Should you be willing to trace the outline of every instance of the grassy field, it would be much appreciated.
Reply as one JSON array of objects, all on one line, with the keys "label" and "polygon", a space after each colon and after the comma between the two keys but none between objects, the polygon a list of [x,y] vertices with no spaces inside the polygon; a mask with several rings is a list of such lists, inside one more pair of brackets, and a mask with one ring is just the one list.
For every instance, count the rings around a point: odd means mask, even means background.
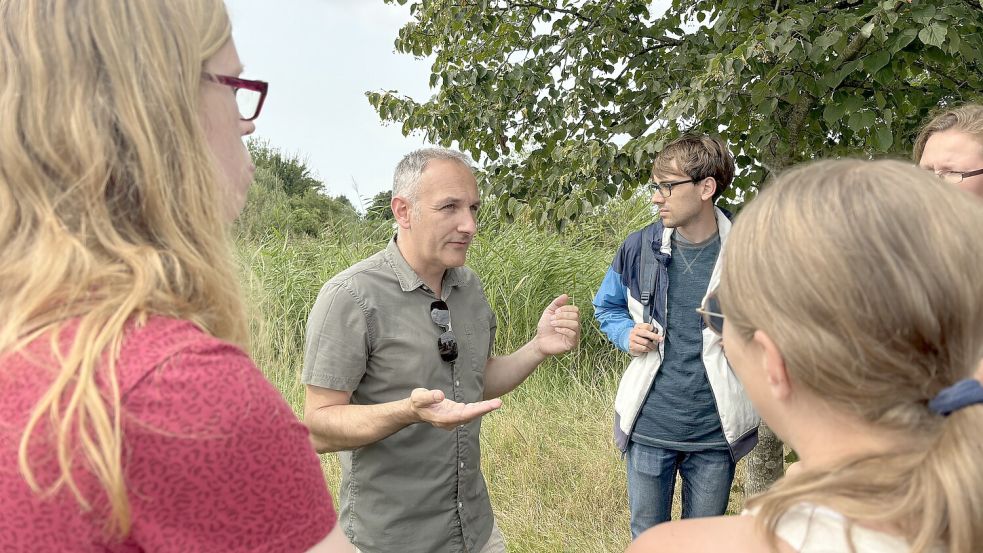
[{"label": "grassy field", "polygon": [[[590,301],[620,241],[631,231],[643,227],[650,216],[645,202],[621,202],[561,235],[538,230],[526,224],[501,225],[484,220],[467,262],[478,273],[499,323],[495,351],[508,354],[532,337],[536,320],[553,296],[568,292],[582,311],[583,337],[579,350],[543,364],[526,383],[504,398],[504,407],[484,418],[482,434],[483,469],[500,525],[512,552],[621,552],[630,542],[624,464],[612,442],[613,401],[618,379],[629,359],[606,343],[593,320]],[[236,245],[243,268],[242,280],[251,305],[252,353],[260,367],[298,413],[302,407],[303,389],[299,381],[306,315],[321,286],[329,277],[383,247],[393,231],[386,223],[348,222],[328,228],[318,237],[291,237],[263,228],[241,233]],[[338,490],[340,474],[336,456],[324,455],[321,462],[332,493]],[[739,512],[743,495],[738,484],[732,494],[730,512]]]}]

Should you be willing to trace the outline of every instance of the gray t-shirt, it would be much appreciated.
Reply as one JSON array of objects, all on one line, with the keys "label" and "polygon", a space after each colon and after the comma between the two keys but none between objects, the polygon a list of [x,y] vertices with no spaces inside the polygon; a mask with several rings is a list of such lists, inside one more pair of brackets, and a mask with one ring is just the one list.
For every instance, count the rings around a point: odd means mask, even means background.
[{"label": "gray t-shirt", "polygon": [[727,448],[714,396],[710,387],[702,357],[703,342],[701,317],[696,311],[707,291],[713,269],[720,251],[719,233],[700,244],[689,243],[677,231],[672,234],[672,251],[668,269],[668,297],[666,335],[664,343],[664,357],[651,389],[642,407],[631,437],[633,441],[654,447],[684,451],[694,451]]},{"label": "gray t-shirt", "polygon": [[[464,267],[446,270],[442,286],[442,299],[447,303],[459,353],[455,363],[442,362],[437,349],[438,336],[444,331],[431,320],[430,304],[437,299],[404,259],[393,239],[386,249],[331,278],[321,290],[308,319],[303,383],[336,390],[352,391],[351,403],[368,405],[406,399],[415,387],[443,390],[448,398],[464,403],[482,400],[484,369],[494,341],[496,322],[475,273]],[[411,425],[378,442],[339,455],[342,467],[339,522],[347,535],[363,553],[400,552],[414,553],[478,551],[490,537],[493,515],[487,490],[480,468],[480,418],[449,432],[424,423]]]}]

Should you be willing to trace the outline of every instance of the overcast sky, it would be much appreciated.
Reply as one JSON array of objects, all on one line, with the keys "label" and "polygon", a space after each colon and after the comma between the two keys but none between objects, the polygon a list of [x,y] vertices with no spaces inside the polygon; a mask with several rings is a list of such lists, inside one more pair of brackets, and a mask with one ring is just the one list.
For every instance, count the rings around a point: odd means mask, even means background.
[{"label": "overcast sky", "polygon": [[346,195],[357,208],[378,192],[391,188],[392,170],[405,153],[424,145],[421,135],[404,137],[396,125],[384,126],[364,95],[367,90],[395,90],[421,101],[431,96],[428,86],[430,62],[395,52],[393,44],[399,30],[410,18],[408,7],[384,4],[382,0],[227,0],[237,49],[246,69],[244,77],[269,81],[269,93],[254,135],[268,140],[272,146],[305,158],[330,195]]}]

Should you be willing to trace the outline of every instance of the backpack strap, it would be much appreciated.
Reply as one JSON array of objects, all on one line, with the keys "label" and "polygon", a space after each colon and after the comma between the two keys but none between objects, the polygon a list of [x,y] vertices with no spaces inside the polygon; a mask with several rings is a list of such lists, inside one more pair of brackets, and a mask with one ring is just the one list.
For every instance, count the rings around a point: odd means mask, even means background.
[{"label": "backpack strap", "polygon": [[651,323],[651,313],[650,304],[653,298],[656,275],[656,258],[653,250],[652,245],[655,240],[655,230],[657,225],[651,224],[643,229],[641,238],[640,275],[639,285],[640,291],[640,303],[644,306],[643,311],[643,322],[647,323]]}]

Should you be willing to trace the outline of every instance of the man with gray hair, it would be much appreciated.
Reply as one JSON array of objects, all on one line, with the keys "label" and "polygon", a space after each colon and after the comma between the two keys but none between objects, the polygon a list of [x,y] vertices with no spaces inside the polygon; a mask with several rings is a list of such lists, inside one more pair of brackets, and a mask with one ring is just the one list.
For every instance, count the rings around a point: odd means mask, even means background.
[{"label": "man with gray hair", "polygon": [[385,249],[335,276],[324,285],[309,315],[303,381],[306,386],[304,418],[317,452],[338,451],[342,467],[340,523],[349,538],[361,552],[505,552],[504,540],[497,527],[480,467],[480,417],[502,405],[499,397],[517,387],[547,356],[565,353],[577,345],[580,333],[579,312],[564,293],[551,302],[539,321],[535,337],[511,355],[491,357],[497,323],[475,274],[464,266],[468,248],[475,235],[480,199],[469,159],[458,152],[440,149],[421,149],[406,156],[396,167],[391,205],[398,232]]}]

